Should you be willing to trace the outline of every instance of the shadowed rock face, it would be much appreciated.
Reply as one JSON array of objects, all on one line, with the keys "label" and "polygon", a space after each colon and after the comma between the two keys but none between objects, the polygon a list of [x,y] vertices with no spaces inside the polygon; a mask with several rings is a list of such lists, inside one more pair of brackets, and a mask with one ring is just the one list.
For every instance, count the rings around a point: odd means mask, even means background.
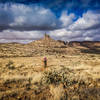
[{"label": "shadowed rock face", "polygon": [[47,54],[51,55],[52,53],[52,55],[57,53],[58,54],[70,54],[85,53],[93,53],[100,54],[100,42],[98,41],[85,41],[81,42],[77,41],[65,42],[60,40],[56,40],[52,39],[49,35],[45,34],[45,36],[39,40],[37,40],[27,44],[13,43],[3,43],[5,44],[1,43],[0,46],[0,57],[4,57],[17,56],[33,56],[38,54],[39,55],[43,55],[44,51]]}]

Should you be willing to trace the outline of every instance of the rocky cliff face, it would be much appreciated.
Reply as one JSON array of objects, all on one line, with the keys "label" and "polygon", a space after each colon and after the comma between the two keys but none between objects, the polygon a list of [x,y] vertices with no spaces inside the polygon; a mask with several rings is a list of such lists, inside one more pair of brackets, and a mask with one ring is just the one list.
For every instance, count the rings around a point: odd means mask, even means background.
[{"label": "rocky cliff face", "polygon": [[30,43],[26,44],[12,43],[0,44],[0,57],[5,57],[20,56],[26,56],[26,57],[28,56],[43,55],[45,54],[43,53],[51,55],[56,54],[75,54],[79,53],[77,54],[82,53],[96,53],[100,54],[100,42],[86,41],[81,42],[75,41],[74,41],[67,43],[67,42],[65,43],[64,41],[56,40],[52,39],[50,36],[45,34],[45,36],[39,40],[34,41]]}]

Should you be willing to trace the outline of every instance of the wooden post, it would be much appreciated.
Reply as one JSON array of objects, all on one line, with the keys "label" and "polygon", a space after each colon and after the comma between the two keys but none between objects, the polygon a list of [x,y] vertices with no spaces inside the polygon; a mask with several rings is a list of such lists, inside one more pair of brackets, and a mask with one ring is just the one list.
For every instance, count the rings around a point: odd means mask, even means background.
[{"label": "wooden post", "polygon": [[47,58],[45,56],[43,60],[44,66],[45,69],[47,66]]}]

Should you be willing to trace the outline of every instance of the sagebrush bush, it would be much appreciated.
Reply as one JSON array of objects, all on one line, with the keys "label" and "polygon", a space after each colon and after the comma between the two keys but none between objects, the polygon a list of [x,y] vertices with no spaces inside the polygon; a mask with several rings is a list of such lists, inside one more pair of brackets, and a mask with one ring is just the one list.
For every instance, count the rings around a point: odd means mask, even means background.
[{"label": "sagebrush bush", "polygon": [[48,84],[46,85],[51,84],[58,85],[62,83],[62,84],[66,84],[66,86],[69,86],[77,82],[77,80],[74,80],[73,76],[74,78],[74,74],[73,71],[69,70],[71,69],[66,68],[62,68],[62,69],[57,71],[55,70],[45,71],[43,74],[43,76],[41,80],[41,84]]},{"label": "sagebrush bush", "polygon": [[6,67],[9,69],[13,69],[11,70],[15,69],[14,62],[10,60],[6,65]]}]

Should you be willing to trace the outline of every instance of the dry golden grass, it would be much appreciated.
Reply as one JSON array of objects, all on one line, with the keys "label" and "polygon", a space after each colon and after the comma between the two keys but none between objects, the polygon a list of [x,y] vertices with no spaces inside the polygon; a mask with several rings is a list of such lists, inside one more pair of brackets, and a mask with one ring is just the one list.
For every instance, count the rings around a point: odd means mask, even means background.
[{"label": "dry golden grass", "polygon": [[[47,56],[48,60],[48,67],[44,69],[43,66],[43,56],[31,57],[22,57],[4,58],[0,58],[0,100],[46,100],[100,100],[100,94],[99,96],[100,90],[100,55],[87,54],[85,55],[71,55],[73,56],[67,55],[49,55]],[[53,75],[52,77],[56,78],[57,82],[51,80],[50,76],[51,75]],[[45,80],[49,80],[51,82],[41,82]],[[67,79],[69,82],[69,83],[64,81]],[[49,75],[48,73],[51,72],[51,74]],[[63,73],[64,75],[65,78],[63,78]],[[86,98],[85,96],[87,96],[87,99]]]}]

